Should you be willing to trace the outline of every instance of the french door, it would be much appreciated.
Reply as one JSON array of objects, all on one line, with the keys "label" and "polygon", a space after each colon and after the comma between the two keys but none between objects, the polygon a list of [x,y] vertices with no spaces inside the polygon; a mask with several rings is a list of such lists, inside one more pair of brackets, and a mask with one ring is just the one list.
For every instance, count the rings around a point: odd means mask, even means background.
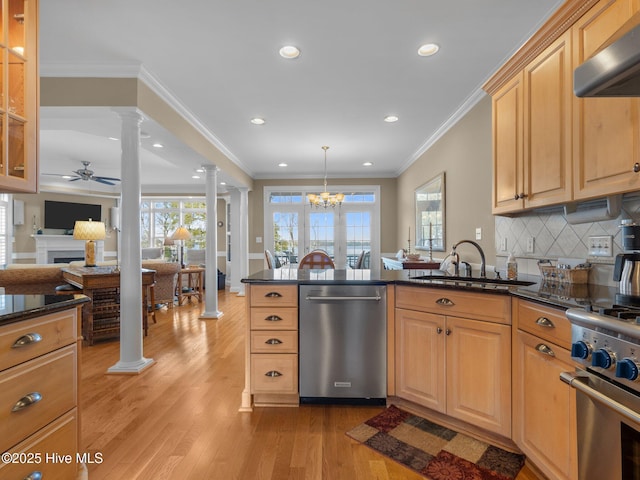
[{"label": "french door", "polygon": [[331,208],[315,208],[306,203],[304,194],[299,192],[268,191],[265,187],[265,248],[271,250],[275,257],[277,265],[297,264],[298,260],[311,250],[322,249],[332,257],[337,268],[353,268],[357,259],[362,251],[371,251],[371,264],[376,265],[379,260],[379,208],[377,202],[379,196],[377,192],[366,195],[362,193],[347,195],[341,207]]}]

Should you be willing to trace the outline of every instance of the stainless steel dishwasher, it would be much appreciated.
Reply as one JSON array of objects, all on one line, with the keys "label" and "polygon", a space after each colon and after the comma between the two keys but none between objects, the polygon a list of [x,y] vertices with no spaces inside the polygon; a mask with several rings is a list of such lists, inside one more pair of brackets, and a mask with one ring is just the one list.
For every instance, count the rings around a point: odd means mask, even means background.
[{"label": "stainless steel dishwasher", "polygon": [[299,290],[299,390],[301,403],[385,404],[386,399],[386,285],[343,285],[300,285]]}]

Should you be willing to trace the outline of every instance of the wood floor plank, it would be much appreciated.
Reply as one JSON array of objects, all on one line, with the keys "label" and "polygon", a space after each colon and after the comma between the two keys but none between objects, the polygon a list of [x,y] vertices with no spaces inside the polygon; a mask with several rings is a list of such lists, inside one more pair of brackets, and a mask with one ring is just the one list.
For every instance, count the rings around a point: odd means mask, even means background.
[{"label": "wood floor plank", "polygon": [[[349,438],[345,432],[381,411],[382,407],[330,406],[302,406],[298,408],[255,408],[252,413],[238,412],[244,383],[245,299],[227,291],[219,291],[219,309],[225,313],[220,319],[199,320],[202,304],[190,303],[171,309],[161,309],[157,315],[157,323],[150,325],[148,336],[144,338],[144,356],[155,360],[155,365],[138,375],[106,375],[107,369],[119,360],[119,342],[109,341],[82,348],[81,406],[83,451],[103,454],[104,463],[88,465],[90,480],[219,480],[414,480],[422,477]],[[523,471],[517,480],[535,480],[535,476]]]}]

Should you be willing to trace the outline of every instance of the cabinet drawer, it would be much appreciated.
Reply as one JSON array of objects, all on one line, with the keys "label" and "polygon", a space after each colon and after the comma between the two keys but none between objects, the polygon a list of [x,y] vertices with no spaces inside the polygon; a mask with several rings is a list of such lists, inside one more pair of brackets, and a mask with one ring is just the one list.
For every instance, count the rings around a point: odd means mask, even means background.
[{"label": "cabinet drawer", "polygon": [[282,308],[278,309],[272,308],[251,308],[251,329],[274,330],[297,330],[298,326],[298,308]]},{"label": "cabinet drawer", "polygon": [[446,315],[471,317],[475,319],[491,321],[510,325],[510,309],[511,301],[510,296],[469,292],[457,290],[414,287],[397,287],[396,292],[396,307],[411,310],[424,311]]},{"label": "cabinet drawer", "polygon": [[[74,408],[71,412],[56,420],[9,451],[12,454],[26,460],[9,463],[0,462],[0,478],[7,479],[24,479],[36,471],[41,473],[44,480],[67,480],[77,478],[78,464],[76,460],[76,452],[78,452],[78,440],[77,435],[78,425],[77,412]],[[71,455],[72,460],[69,464],[61,461],[56,462],[46,458],[47,454]]]},{"label": "cabinet drawer", "polygon": [[251,285],[251,307],[257,307],[275,306],[282,307],[298,307],[298,290],[297,285],[283,285],[271,284],[269,285]]},{"label": "cabinet drawer", "polygon": [[77,336],[77,318],[76,309],[71,309],[20,322],[7,325],[0,327],[0,371],[59,348],[75,343]]},{"label": "cabinet drawer", "polygon": [[565,310],[522,300],[516,299],[514,311],[518,328],[567,349],[571,349],[571,325],[565,314]]},{"label": "cabinet drawer", "polygon": [[[0,451],[6,450],[63,414],[69,411],[77,405],[77,353],[75,344],[4,371],[0,373]],[[20,400],[35,393],[39,394],[41,399],[17,411],[12,411]]]},{"label": "cabinet drawer", "polygon": [[294,394],[298,392],[298,358],[296,354],[252,354],[251,359],[252,393],[273,393]]},{"label": "cabinet drawer", "polygon": [[298,332],[293,330],[262,330],[251,332],[251,353],[298,353]]}]

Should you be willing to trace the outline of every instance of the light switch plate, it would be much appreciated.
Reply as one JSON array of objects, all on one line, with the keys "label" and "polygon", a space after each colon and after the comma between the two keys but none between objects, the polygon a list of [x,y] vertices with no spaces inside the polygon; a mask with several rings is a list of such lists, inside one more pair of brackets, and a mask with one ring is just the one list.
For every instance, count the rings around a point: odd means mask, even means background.
[{"label": "light switch plate", "polygon": [[612,236],[608,235],[604,235],[602,236],[588,236],[588,251],[590,256],[601,257],[613,257],[612,242]]},{"label": "light switch plate", "polygon": [[535,249],[535,241],[534,237],[527,237],[526,246],[526,253],[534,253]]},{"label": "light switch plate", "polygon": [[482,238],[482,228],[478,227],[475,231],[475,239],[477,240],[481,240]]}]

